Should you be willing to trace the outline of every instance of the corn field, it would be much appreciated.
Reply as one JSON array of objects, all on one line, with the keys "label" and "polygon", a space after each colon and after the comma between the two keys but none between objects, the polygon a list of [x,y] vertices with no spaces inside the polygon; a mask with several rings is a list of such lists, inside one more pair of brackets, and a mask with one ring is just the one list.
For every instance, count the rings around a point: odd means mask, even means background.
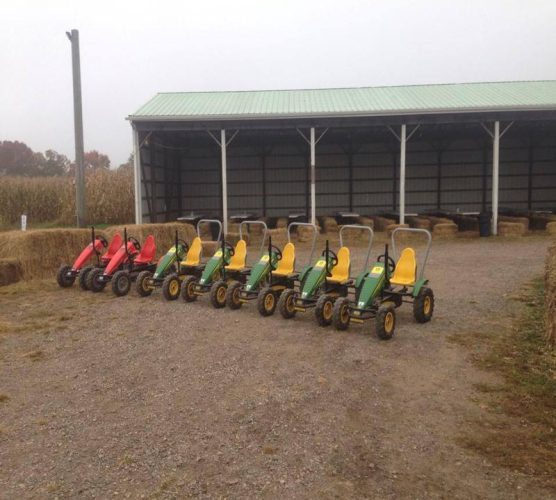
[{"label": "corn field", "polygon": [[[19,224],[21,214],[26,214],[30,225],[41,224],[64,225],[72,225],[76,222],[75,207],[75,187],[73,178],[57,176],[53,177],[22,177],[0,176],[0,228],[9,228]],[[89,224],[117,224],[133,222],[134,210],[133,171],[123,168],[115,171],[99,170],[87,172],[86,179],[87,220]]]}]

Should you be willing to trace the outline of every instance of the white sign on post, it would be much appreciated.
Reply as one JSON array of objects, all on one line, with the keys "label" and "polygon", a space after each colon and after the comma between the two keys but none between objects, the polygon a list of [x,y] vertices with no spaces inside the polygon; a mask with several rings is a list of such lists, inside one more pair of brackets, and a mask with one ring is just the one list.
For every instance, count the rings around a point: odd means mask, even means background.
[{"label": "white sign on post", "polygon": [[23,214],[22,216],[21,214],[21,229],[22,231],[26,231],[27,223],[27,215]]}]

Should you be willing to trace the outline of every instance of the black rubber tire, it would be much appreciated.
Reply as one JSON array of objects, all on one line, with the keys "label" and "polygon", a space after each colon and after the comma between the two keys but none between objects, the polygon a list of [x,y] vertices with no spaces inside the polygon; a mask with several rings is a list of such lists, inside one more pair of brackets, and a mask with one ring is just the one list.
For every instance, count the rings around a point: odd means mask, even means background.
[{"label": "black rubber tire", "polygon": [[73,285],[75,281],[75,276],[68,277],[67,274],[72,268],[68,265],[63,265],[58,269],[56,277],[58,285],[63,288],[67,288]]},{"label": "black rubber tire", "polygon": [[180,295],[181,287],[181,282],[179,278],[176,273],[171,273],[163,280],[162,289],[163,295],[166,300],[171,301],[178,299]]},{"label": "black rubber tire", "polygon": [[322,327],[329,326],[332,322],[333,318],[334,300],[333,298],[325,294],[323,294],[318,298],[315,309],[315,316],[318,324]]},{"label": "black rubber tire", "polygon": [[292,289],[285,289],[282,293],[278,302],[278,308],[280,313],[284,319],[289,319],[293,318],[296,314],[295,305],[295,298],[296,292]]},{"label": "black rubber tire", "polygon": [[432,289],[423,286],[415,298],[413,304],[413,313],[415,320],[419,323],[425,323],[431,320],[433,314],[434,308],[434,295]]},{"label": "black rubber tire", "polygon": [[81,269],[79,273],[78,280],[79,285],[82,290],[88,290],[87,285],[86,279],[89,272],[94,269],[94,266],[85,266],[85,267]]},{"label": "black rubber tire", "polygon": [[152,278],[152,273],[147,270],[140,272],[137,276],[135,283],[135,289],[139,296],[144,297],[150,296],[153,292],[153,288],[146,285],[146,280]]},{"label": "black rubber tire", "polygon": [[223,280],[218,280],[213,283],[210,290],[210,299],[213,306],[218,309],[225,307],[226,303],[227,282]]},{"label": "black rubber tire", "polygon": [[241,308],[243,304],[239,299],[239,294],[243,284],[237,281],[233,281],[232,283],[228,285],[226,295],[226,303],[229,308],[233,310],[236,310]]},{"label": "black rubber tire", "polygon": [[376,333],[380,340],[388,340],[392,338],[395,332],[396,315],[395,310],[395,306],[392,304],[382,304],[378,309],[375,320],[376,328]]},{"label": "black rubber tire", "polygon": [[194,292],[194,287],[198,280],[196,276],[191,275],[186,277],[181,284],[181,292],[180,292],[182,299],[186,302],[193,302],[197,300],[198,296]]},{"label": "black rubber tire", "polygon": [[99,282],[98,279],[103,273],[103,269],[99,268],[92,269],[87,275],[86,280],[87,289],[95,293],[101,292],[106,287],[106,282]]},{"label": "black rubber tire", "polygon": [[278,302],[275,292],[271,288],[267,286],[260,290],[257,299],[257,309],[261,316],[265,317],[273,315],[276,309]]},{"label": "black rubber tire", "polygon": [[333,312],[333,318],[332,322],[337,330],[345,330],[349,327],[350,321],[350,317],[349,306],[350,302],[347,297],[339,297],[335,302]]},{"label": "black rubber tire", "polygon": [[128,272],[123,270],[119,270],[112,276],[111,283],[111,287],[114,294],[119,297],[127,295],[129,293],[131,286],[131,280]]}]

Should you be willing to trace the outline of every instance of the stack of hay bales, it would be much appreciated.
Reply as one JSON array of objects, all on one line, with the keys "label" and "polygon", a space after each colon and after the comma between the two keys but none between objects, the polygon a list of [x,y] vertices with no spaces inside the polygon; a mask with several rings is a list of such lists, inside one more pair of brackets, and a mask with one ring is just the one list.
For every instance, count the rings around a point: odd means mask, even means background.
[{"label": "stack of hay bales", "polygon": [[393,231],[398,228],[409,228],[409,224],[390,224],[386,229],[387,234],[389,237],[391,236]]},{"label": "stack of hay bales", "polygon": [[[296,228],[297,234],[297,239],[299,242],[303,242],[310,241],[313,239],[314,235],[314,230],[311,228],[307,226],[299,226]],[[320,231],[320,227],[318,225],[317,227],[317,233],[321,232]]]},{"label": "stack of hay bales", "polygon": [[554,347],[556,343],[556,246],[553,246],[548,249],[545,266],[545,285],[546,323],[546,333],[549,346]]},{"label": "stack of hay bales", "polygon": [[277,219],[276,224],[276,228],[278,229],[283,228],[287,228],[288,224],[288,218],[284,217],[281,217]]},{"label": "stack of hay bales", "polygon": [[4,259],[0,259],[0,286],[3,286],[18,282],[22,277],[23,274],[19,260],[15,259],[6,258]]},{"label": "stack of hay bales", "polygon": [[500,216],[499,215],[498,221],[501,222],[505,222],[518,223],[523,225],[524,227],[524,232],[527,232],[529,229],[529,218],[525,217]]},{"label": "stack of hay bales", "polygon": [[375,230],[378,231],[386,231],[388,227],[394,224],[396,224],[396,220],[387,218],[380,216],[372,216],[373,221]]},{"label": "stack of hay bales", "polygon": [[[238,232],[228,232],[225,236],[225,240],[229,243],[233,245],[235,245],[240,239],[240,233]],[[250,235],[247,231],[243,231],[243,238],[245,241],[247,245],[249,245],[250,239]]]},{"label": "stack of hay bales", "polygon": [[430,230],[431,228],[431,224],[430,220],[427,219],[422,217],[413,217],[411,216],[406,218],[406,219],[408,223],[411,228],[423,229]]},{"label": "stack of hay bales", "polygon": [[357,223],[364,226],[367,226],[374,230],[374,221],[372,218],[364,216],[362,216],[357,219]]},{"label": "stack of hay bales", "polygon": [[323,233],[337,233],[339,228],[336,219],[335,219],[331,217],[323,216],[325,217],[319,217],[319,221],[321,225]]},{"label": "stack of hay bales", "polygon": [[546,227],[546,231],[547,233],[552,235],[556,235],[556,221],[552,222],[547,223]]},{"label": "stack of hay bales", "polygon": [[436,223],[433,227],[432,233],[435,238],[438,237],[447,238],[456,236],[458,231],[458,226],[454,223],[450,221],[445,223]]},{"label": "stack of hay bales", "polygon": [[[249,225],[249,232],[254,236],[261,236],[263,232],[263,226],[259,224],[252,224],[254,225]],[[268,218],[264,217],[260,217],[262,218],[256,219],[258,220],[265,223],[268,227],[269,222]]]},{"label": "stack of hay bales", "polygon": [[498,222],[498,235],[504,237],[508,237],[523,236],[526,231],[524,224],[517,222]]},{"label": "stack of hay bales", "polygon": [[454,224],[452,220],[444,217],[440,217],[428,215],[421,215],[420,218],[423,218],[429,220],[431,229],[434,229],[435,226],[439,224]]}]

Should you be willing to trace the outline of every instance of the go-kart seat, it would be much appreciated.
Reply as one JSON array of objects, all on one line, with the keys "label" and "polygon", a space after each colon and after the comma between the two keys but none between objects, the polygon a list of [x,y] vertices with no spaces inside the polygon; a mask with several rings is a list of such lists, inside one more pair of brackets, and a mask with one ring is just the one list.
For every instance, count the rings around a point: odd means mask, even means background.
[{"label": "go-kart seat", "polygon": [[391,284],[403,286],[410,286],[415,284],[416,274],[416,263],[415,252],[413,248],[408,247],[403,250],[397,263],[393,274],[390,280]]},{"label": "go-kart seat", "polygon": [[156,252],[156,247],[154,238],[152,235],[148,235],[143,246],[142,247],[140,252],[138,256],[134,260],[134,264],[147,264],[151,263],[154,259]]},{"label": "go-kart seat", "polygon": [[350,272],[350,250],[346,247],[341,247],[337,253],[338,261],[331,271],[332,276],[327,277],[327,281],[337,283],[343,283],[349,280]]},{"label": "go-kart seat", "polygon": [[246,255],[247,251],[246,246],[246,242],[242,239],[237,242],[234,250],[234,254],[231,259],[229,264],[225,268],[230,271],[242,271],[245,267]]},{"label": "go-kart seat", "polygon": [[282,253],[282,259],[278,263],[276,270],[272,272],[274,275],[287,276],[294,273],[295,265],[295,249],[294,245],[289,241],[284,247]]},{"label": "go-kart seat", "polygon": [[184,266],[194,267],[199,265],[201,259],[202,245],[201,239],[199,237],[195,237],[187,253],[186,258],[181,264]]},{"label": "go-kart seat", "polygon": [[116,233],[113,237],[108,247],[106,252],[102,255],[101,259],[104,263],[108,263],[112,258],[117,251],[122,245],[122,238],[120,234]]}]

